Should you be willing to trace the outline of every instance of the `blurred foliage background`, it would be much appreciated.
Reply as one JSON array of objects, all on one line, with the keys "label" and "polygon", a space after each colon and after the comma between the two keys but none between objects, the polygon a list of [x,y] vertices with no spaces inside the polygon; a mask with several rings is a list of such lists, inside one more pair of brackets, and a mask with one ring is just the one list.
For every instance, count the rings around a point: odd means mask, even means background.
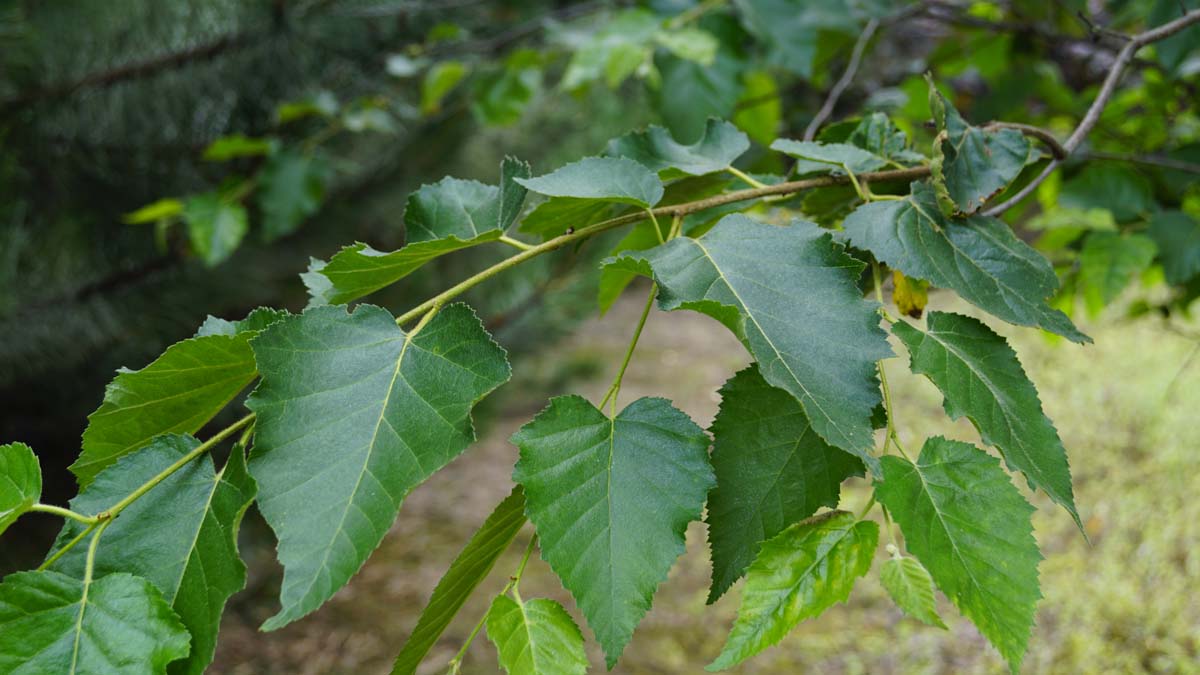
[{"label": "blurred foliage background", "polygon": [[[505,154],[531,161],[537,174],[602,149],[607,139],[649,123],[665,125],[681,142],[695,139],[709,116],[729,118],[756,141],[741,168],[759,174],[785,174],[789,168],[763,150],[775,137],[801,138],[865,34],[862,62],[819,137],[836,137],[839,121],[884,111],[919,145],[931,141],[923,75],[927,70],[969,120],[1035,123],[1064,138],[1082,117],[1122,43],[1119,35],[1170,21],[1198,0],[944,2],[741,0],[554,1],[406,0],[124,0],[118,2],[7,0],[0,8],[0,436],[37,446],[47,474],[47,501],[65,502],[75,489],[66,472],[87,419],[118,367],[140,368],[171,343],[191,334],[206,314],[235,318],[262,304],[302,309],[306,293],[298,275],[348,242],[363,241],[383,251],[402,245],[404,200],[418,186],[451,175],[493,183]],[[1057,306],[1104,326],[1099,348],[1115,380],[1123,360],[1103,339],[1135,351],[1168,339],[1191,345],[1200,335],[1187,310],[1200,292],[1200,26],[1142,51],[1082,150],[1007,219],[1052,259],[1065,285]],[[1110,506],[1152,516],[1165,508],[1119,473],[1121,453],[1134,453],[1145,476],[1166,482],[1198,439],[1177,435],[1152,448],[1143,435],[1150,426],[1185,425],[1172,399],[1158,418],[1151,403],[1165,386],[1194,395],[1193,350],[1172,347],[1172,358],[1139,375],[1137,390],[1052,388],[1043,395],[1075,454],[1088,456],[1080,481],[1115,480],[1085,497],[1119,490],[1133,500]],[[595,308],[595,266],[613,240],[541,258],[467,297],[518,360],[572,333]],[[481,247],[443,259],[373,300],[401,311],[505,253]],[[1169,644],[1116,671],[1196,672],[1197,635],[1109,636],[1103,644]],[[536,402],[596,368],[591,359],[566,360],[521,387]],[[54,531],[28,518],[19,544],[0,550],[0,568],[15,568],[41,556]],[[1052,379],[1086,369],[1042,343],[1027,370]],[[1097,549],[1043,569],[1136,557],[1143,544],[1124,539],[1110,550],[1097,535]],[[1119,577],[1143,574],[1133,562],[1104,587],[1113,624],[1138,620],[1117,611],[1146,590],[1126,591]],[[1159,547],[1194,578],[1195,555],[1167,544],[1197,540],[1194,530],[1154,538],[1148,530],[1144,546]],[[854,202],[849,189],[825,191],[771,206],[801,212]],[[846,660],[828,668],[849,672],[881,672]],[[496,419],[533,412],[516,405],[494,411]],[[483,513],[464,509],[464,524]],[[1131,525],[1119,536],[1142,537]],[[665,665],[646,672],[680,672]]]}]

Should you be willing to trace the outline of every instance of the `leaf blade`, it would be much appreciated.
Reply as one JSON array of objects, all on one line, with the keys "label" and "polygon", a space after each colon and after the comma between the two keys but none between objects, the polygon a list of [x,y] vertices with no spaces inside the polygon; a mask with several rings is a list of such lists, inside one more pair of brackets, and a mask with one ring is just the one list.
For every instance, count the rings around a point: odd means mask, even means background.
[{"label": "leaf blade", "polygon": [[904,613],[929,625],[946,629],[945,625],[937,614],[933,580],[927,570],[915,558],[905,556],[890,558],[881,569],[881,583],[891,598]]},{"label": "leaf blade", "polygon": [[581,632],[564,608],[553,600],[542,598],[519,602],[506,595],[500,595],[495,598],[486,617],[487,634],[497,649],[500,664],[509,675],[585,675],[588,665]]},{"label": "leaf blade", "polygon": [[40,463],[30,447],[23,443],[15,442],[0,446],[0,535],[41,498],[42,478]]},{"label": "leaf blade", "polygon": [[515,178],[516,182],[537,193],[551,197],[564,197],[622,203],[648,209],[662,199],[664,187],[656,174],[634,160],[622,157],[589,157],[564,166],[548,174],[532,178]]}]

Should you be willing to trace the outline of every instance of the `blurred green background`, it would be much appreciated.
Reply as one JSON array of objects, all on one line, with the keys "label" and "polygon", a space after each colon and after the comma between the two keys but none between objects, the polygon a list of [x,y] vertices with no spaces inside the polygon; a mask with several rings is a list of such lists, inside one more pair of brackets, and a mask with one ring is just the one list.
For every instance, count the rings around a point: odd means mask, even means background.
[{"label": "blurred green background", "polygon": [[[656,122],[687,141],[709,115],[731,118],[756,141],[743,169],[774,175],[787,168],[762,149],[774,136],[799,138],[847,62],[851,48],[868,20],[881,21],[862,68],[833,111],[834,122],[876,110],[889,113],[917,144],[929,143],[923,75],[927,70],[973,122],[1001,119],[1039,124],[1065,136],[1083,114],[1117,49],[1085,20],[1124,31],[1162,23],[1196,0],[951,2],[832,1],[828,3],[648,1],[290,0],[8,0],[0,7],[0,437],[36,447],[47,475],[46,501],[65,504],[76,488],[65,468],[77,455],[80,434],[117,367],[140,368],[211,314],[236,319],[260,304],[302,309],[307,298],[298,274],[353,240],[387,251],[404,243],[402,213],[409,192],[448,174],[493,183],[503,155],[529,160],[538,174],[602,149],[610,137]],[[1072,311],[1097,343],[1082,349],[1004,326],[1069,450],[1090,546],[1061,512],[1042,507],[1034,523],[1047,560],[1041,565],[1044,594],[1027,673],[1200,672],[1199,528],[1191,461],[1200,446],[1194,418],[1200,406],[1200,326],[1186,310],[1200,291],[1199,257],[1167,245],[1100,300],[1081,273],[1089,240],[1098,232],[1140,233],[1165,216],[1200,228],[1199,30],[1192,29],[1142,55],[1082,154],[1009,219],[1053,260],[1065,283],[1058,307]],[[251,570],[250,588],[232,601],[213,673],[360,673],[385,671],[446,564],[509,486],[514,452],[505,438],[558,393],[600,394],[639,309],[623,300],[602,320],[595,317],[595,262],[608,252],[612,239],[540,259],[467,297],[513,356],[517,378],[480,413],[481,444],[412,495],[392,535],[348,587],[315,616],[273,634],[258,634],[279,582],[269,530],[251,517],[242,544]],[[943,634],[902,618],[871,576],[841,605],[800,629],[740,672],[939,673],[1003,672],[1001,661],[963,619]],[[699,316],[653,316],[622,397],[663,394],[705,425],[717,408],[716,390],[746,359],[723,328]],[[729,596],[702,614],[708,571],[701,526],[695,525],[689,548],[615,672],[694,673],[714,655],[736,609]],[[891,361],[905,439],[941,433],[973,440],[970,426],[948,424],[932,386],[905,373],[903,359]],[[440,261],[371,300],[402,311],[504,253],[477,248]],[[0,573],[37,563],[58,528],[51,518],[24,518],[0,546]],[[186,205],[211,196],[244,220],[221,250],[201,243]],[[483,608],[477,597],[429,661],[438,672]],[[569,600],[545,566],[535,561],[527,579],[532,592]],[[494,672],[490,644],[477,641],[464,671]],[[787,41],[748,17],[771,8],[786,20]],[[157,202],[172,215],[131,224],[129,214]],[[933,294],[930,306],[965,311],[949,294]],[[777,205],[803,212],[804,198]]]}]

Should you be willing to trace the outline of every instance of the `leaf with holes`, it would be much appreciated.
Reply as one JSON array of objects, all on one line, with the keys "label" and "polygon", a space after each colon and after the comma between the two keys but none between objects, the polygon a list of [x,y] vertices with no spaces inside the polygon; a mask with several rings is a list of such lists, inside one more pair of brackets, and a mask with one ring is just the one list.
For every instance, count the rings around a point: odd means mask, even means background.
[{"label": "leaf with holes", "polygon": [[528,515],[539,533],[542,556],[573,595],[606,654],[608,667],[612,667],[650,606],[654,592],[684,548],[684,534],[688,523],[699,518],[714,478],[707,458],[708,438],[698,426],[664,399],[642,397],[611,419],[580,396],[565,396],[552,399],[549,406],[511,438],[521,450],[513,478],[526,489]]},{"label": "leaf with holes", "polygon": [[357,571],[386,534],[408,492],[462,452],[475,439],[470,414],[474,404],[509,378],[510,370],[503,350],[493,342],[472,310],[461,304],[442,309],[415,337],[404,332],[385,309],[362,304],[351,314],[341,307],[318,307],[275,324],[252,342],[263,379],[246,403],[257,415],[255,445],[249,461],[250,472],[259,484],[259,508],[279,539],[278,556],[284,568],[280,612],[263,624],[266,631],[278,628],[318,608]]}]

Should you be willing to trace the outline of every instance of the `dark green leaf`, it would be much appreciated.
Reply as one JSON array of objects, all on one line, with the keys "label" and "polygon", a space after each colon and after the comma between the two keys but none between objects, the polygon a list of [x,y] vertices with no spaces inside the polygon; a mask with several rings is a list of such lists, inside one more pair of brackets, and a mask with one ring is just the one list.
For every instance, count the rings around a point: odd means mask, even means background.
[{"label": "dark green leaf", "polygon": [[607,155],[631,158],[666,179],[687,175],[697,176],[727,170],[734,161],[748,150],[750,145],[748,137],[729,122],[709,118],[703,135],[693,144],[683,144],[676,141],[667,129],[653,125],[644,131],[632,132],[608,142]]},{"label": "dark green leaf", "polygon": [[721,653],[707,668],[710,672],[727,669],[777,643],[802,620],[817,616],[830,606],[846,600],[856,580],[868,572],[878,541],[879,526],[871,521],[858,521],[851,513],[832,512],[792,525],[764,544],[749,571],[737,619]]},{"label": "dark green leaf", "polygon": [[926,183],[912,183],[911,195],[901,200],[878,201],[861,206],[844,220],[845,234],[853,246],[869,251],[880,261],[910,277],[927,280],[936,286],[954,290],[964,299],[999,318],[1014,324],[1039,327],[1080,343],[1090,342],[1090,338],[1078,331],[1066,315],[1049,307],[1044,301],[1058,291],[1058,279],[1047,260],[1015,236],[1006,224],[995,218],[976,216],[965,219],[949,219],[939,209],[934,189]]},{"label": "dark green leaf", "polygon": [[1064,182],[1058,200],[1058,206],[1084,210],[1102,208],[1111,211],[1117,223],[1133,221],[1157,210],[1157,206],[1150,181],[1133,169],[1117,165],[1094,164],[1086,166],[1081,172]]},{"label": "dark green leaf", "polygon": [[89,424],[83,435],[82,452],[71,468],[81,485],[86,487],[100,471],[125,455],[146,446],[154,437],[168,433],[194,433],[210,420],[256,377],[256,365],[248,342],[257,332],[245,331],[232,335],[216,334],[193,338],[174,344],[148,366],[136,371],[122,370],[106,389],[103,404],[89,416]]},{"label": "dark green leaf", "polygon": [[539,204],[523,218],[518,227],[519,231],[537,235],[547,239],[562,235],[572,228],[578,229],[605,219],[612,212],[614,204],[599,200],[564,197],[553,197]]},{"label": "dark green leaf", "polygon": [[242,333],[260,331],[272,324],[290,315],[287,311],[264,307],[255,309],[242,320],[230,321],[209,315],[197,331],[194,337],[202,337],[213,335],[235,336]]},{"label": "dark green leaf", "polygon": [[895,456],[883,457],[883,482],[876,484],[876,495],[903,532],[907,549],[925,565],[936,583],[1008,661],[1013,672],[1018,672],[1033,624],[1036,603],[1040,598],[1037,567],[1041,557],[1032,532],[1030,517],[1034,509],[1021,496],[995,458],[966,443],[934,437],[927,440],[916,465]]},{"label": "dark green leaf", "polygon": [[284,567],[280,612],[263,624],[266,630],[276,629],[316,609],[353,576],[387,532],[408,492],[462,452],[475,438],[469,412],[477,401],[508,379],[510,372],[503,350],[492,341],[473,312],[462,304],[442,309],[415,338],[405,334],[385,309],[361,304],[351,315],[342,307],[318,307],[274,324],[255,339],[252,346],[263,379],[246,403],[257,415],[255,445],[248,465],[260,488],[258,506],[279,539],[278,556]]},{"label": "dark green leaf", "polygon": [[732,377],[721,390],[722,404],[710,430],[715,440],[712,461],[718,486],[710,493],[706,518],[713,561],[713,580],[708,602],[716,601],[745,571],[758,553],[761,542],[771,539],[788,526],[814,514],[821,507],[837,507],[841,483],[850,476],[863,474],[863,465],[856,457],[825,444],[812,429],[800,404],[789,392],[769,386],[755,364]]},{"label": "dark green leaf", "polygon": [[1166,279],[1171,284],[1183,284],[1200,273],[1200,221],[1188,214],[1180,211],[1158,213],[1152,217],[1146,234],[1156,242]]},{"label": "dark green leaf", "polygon": [[538,530],[542,555],[574,597],[605,652],[611,669],[651,604],[653,593],[684,548],[684,536],[688,523],[699,518],[709,489],[715,484],[707,456],[708,438],[690,419],[663,399],[640,398],[611,420],[579,395],[553,398],[549,406],[511,438],[521,450],[513,478],[527,490],[527,514]]},{"label": "dark green leaf", "polygon": [[930,107],[939,135],[934,144],[934,157],[931,165],[935,182],[939,188],[944,187],[957,212],[971,214],[981,209],[988,200],[1005,189],[1023,169],[1031,154],[1031,145],[1021,132],[1013,129],[986,130],[970,125],[934,86],[931,77],[928,82]]},{"label": "dark green leaf", "polygon": [[635,161],[626,158],[610,157],[590,157],[564,166],[549,174],[533,178],[516,178],[517,182],[534,192],[553,197],[566,197],[629,204],[647,209],[659,202],[663,195],[663,184],[656,174]]},{"label": "dark green leaf", "polygon": [[946,628],[937,613],[933,581],[928,571],[914,558],[903,556],[890,558],[881,569],[881,583],[898,607],[910,616],[932,626]]},{"label": "dark green leaf", "polygon": [[472,102],[472,111],[483,124],[502,126],[511,125],[520,120],[527,107],[542,88],[541,56],[533,50],[522,49],[515,52],[508,58],[503,70],[494,76],[479,78]]},{"label": "dark green leaf", "polygon": [[727,119],[732,115],[742,90],[741,74],[744,64],[726,50],[720,50],[710,67],[660,51],[654,61],[662,77],[661,87],[657,93],[656,106],[666,126],[677,139],[687,142],[697,139],[704,133],[709,118]]},{"label": "dark green leaf", "polygon": [[317,212],[323,201],[327,184],[332,174],[329,164],[319,156],[290,149],[274,154],[264,166],[258,177],[259,183],[256,199],[263,216],[262,235],[266,241],[271,241],[295,231],[304,220]]},{"label": "dark green leaf", "polygon": [[130,675],[147,675],[164,672],[168,663],[188,655],[188,634],[156,588],[147,581],[127,574],[112,574],[86,585],[80,580],[52,571],[14,573],[0,582],[0,672],[13,674]]},{"label": "dark green leaf", "polygon": [[0,535],[4,532],[8,527],[40,500],[42,487],[42,477],[39,463],[31,448],[23,443],[16,442],[0,446]]},{"label": "dark green leaf", "polygon": [[785,227],[768,225],[739,214],[723,217],[716,227],[699,239],[679,238],[645,252],[630,252],[613,262],[626,269],[644,274],[652,272],[660,287],[659,304],[664,310],[691,309],[713,316],[734,332],[755,358],[766,381],[798,398],[817,433],[832,445],[857,455],[871,466],[878,466],[870,451],[874,444],[870,423],[871,412],[881,399],[875,372],[875,362],[892,354],[880,327],[874,303],[864,300],[856,282],[864,266],[833,241],[829,233],[806,221],[796,221]]},{"label": "dark green leaf", "polygon": [[[254,498],[255,485],[246,472],[243,448],[235,446],[225,467],[218,474],[209,455],[195,459],[126,508],[106,530],[95,560],[96,576],[127,571],[152,582],[192,636],[189,658],[171,665],[171,674],[201,674],[213,658],[221,615],[228,598],[245,586],[245,568],[237,552],[237,531],[246,508]],[[148,447],[125,457],[98,475],[95,481],[70,502],[74,511],[91,514],[106,510],[195,448],[199,442],[189,436],[165,436],[155,439]],[[51,569],[82,579],[85,571],[86,548],[78,545],[57,561]],[[67,521],[56,542],[55,551],[82,532],[85,526],[74,521]]]},{"label": "dark green leaf", "polygon": [[907,136],[884,113],[876,112],[863,117],[862,119],[846,138],[846,142],[864,149],[879,157],[899,162],[911,163],[921,161],[924,156],[907,149]]},{"label": "dark green leaf", "polygon": [[949,313],[929,312],[928,331],[923,333],[902,320],[893,325],[893,331],[904,343],[909,352],[912,372],[927,376],[943,393],[946,412],[953,419],[968,417],[979,431],[984,442],[1000,449],[1010,466],[1023,472],[1034,487],[1041,488],[1080,522],[1074,501],[1070,471],[1065,449],[1051,420],[1044,414],[1036,389],[1021,367],[1016,354],[1003,338],[974,318]]},{"label": "dark green leaf", "polygon": [[227,201],[216,193],[205,193],[189,198],[185,203],[182,214],[183,218],[186,223],[192,248],[208,266],[212,267],[226,260],[239,246],[248,229],[247,211],[240,204]]},{"label": "dark green leaf", "polygon": [[1083,293],[1089,313],[1094,317],[1124,290],[1134,278],[1146,270],[1154,259],[1157,247],[1153,239],[1140,235],[1121,235],[1116,232],[1091,232],[1085,240],[1079,259],[1080,266],[1078,284]]},{"label": "dark green leaf", "polygon": [[508,547],[525,522],[525,497],[519,485],[506,499],[502,501],[474,534],[436,586],[414,629],[397,657],[391,675],[413,675],[423,659],[475,589],[487,576],[500,556]]},{"label": "dark green leaf", "polygon": [[555,601],[542,598],[519,602],[505,595],[495,597],[486,618],[487,633],[498,652],[500,664],[509,675],[585,675],[588,665],[581,632],[564,608]]},{"label": "dark green leaf", "polygon": [[802,0],[735,0],[735,5],[747,30],[755,36],[767,48],[767,64],[784,68],[806,79],[812,78],[820,34],[824,30],[854,35],[859,32],[857,17],[852,13],[850,3],[838,2],[809,3]]}]

